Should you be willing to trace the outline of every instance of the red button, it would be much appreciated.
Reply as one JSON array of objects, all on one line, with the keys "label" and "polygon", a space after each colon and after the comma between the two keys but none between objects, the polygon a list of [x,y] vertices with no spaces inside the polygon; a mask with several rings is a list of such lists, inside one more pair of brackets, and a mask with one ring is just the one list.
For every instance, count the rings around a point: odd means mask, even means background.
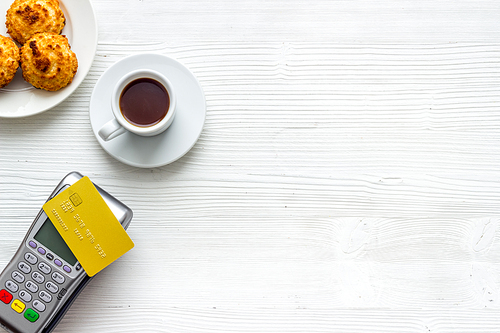
[{"label": "red button", "polygon": [[0,300],[6,304],[9,304],[13,297],[11,294],[4,289],[0,290]]}]

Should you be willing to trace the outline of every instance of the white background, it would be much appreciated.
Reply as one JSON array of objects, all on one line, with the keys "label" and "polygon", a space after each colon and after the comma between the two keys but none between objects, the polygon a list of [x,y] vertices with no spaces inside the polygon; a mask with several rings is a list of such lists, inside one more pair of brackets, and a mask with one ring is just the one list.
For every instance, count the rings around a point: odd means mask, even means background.
[{"label": "white background", "polygon": [[[0,270],[8,263],[47,196],[66,173],[77,169],[132,208],[135,215],[128,232],[137,246],[91,281],[55,332],[239,332],[500,332],[500,2],[493,0],[455,1],[217,0],[212,1],[116,0],[92,0],[99,25],[99,43],[94,63],[85,81],[69,99],[48,112],[22,119],[0,119]],[[195,147],[179,161],[160,168],[138,169],[118,162],[101,149],[90,128],[88,108],[93,86],[106,69],[125,56],[143,52],[161,53],[179,60],[197,76],[206,95],[207,109],[206,125]]]}]

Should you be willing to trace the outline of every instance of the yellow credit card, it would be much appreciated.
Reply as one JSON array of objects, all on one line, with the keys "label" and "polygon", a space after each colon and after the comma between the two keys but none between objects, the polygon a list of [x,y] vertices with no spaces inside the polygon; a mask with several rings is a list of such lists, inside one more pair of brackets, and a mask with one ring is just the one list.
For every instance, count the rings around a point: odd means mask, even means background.
[{"label": "yellow credit card", "polygon": [[79,262],[89,276],[93,276],[128,251],[133,248],[134,244],[122,226],[88,177],[84,177],[43,205],[43,209]]}]

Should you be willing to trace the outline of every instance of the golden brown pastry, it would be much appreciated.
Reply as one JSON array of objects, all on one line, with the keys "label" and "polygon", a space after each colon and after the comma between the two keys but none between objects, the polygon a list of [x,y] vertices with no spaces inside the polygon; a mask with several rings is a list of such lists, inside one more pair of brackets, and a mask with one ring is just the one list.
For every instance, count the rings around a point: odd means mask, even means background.
[{"label": "golden brown pastry", "polygon": [[5,37],[0,35],[0,88],[5,86],[12,81],[16,73],[19,66],[20,54],[18,46],[14,42],[11,38]]},{"label": "golden brown pastry", "polygon": [[75,53],[71,50],[67,39],[65,36],[48,33],[40,33],[35,35],[26,42],[21,49],[21,66],[23,73],[23,78],[35,87],[51,91],[55,91],[60,89],[72,82],[73,78],[77,71],[78,63]]},{"label": "golden brown pastry", "polygon": [[56,34],[60,34],[65,24],[65,18],[63,13],[59,6],[59,0],[15,0],[7,11],[6,20],[7,31],[12,37],[15,40],[22,45],[32,36],[37,33],[47,32],[51,32]]}]

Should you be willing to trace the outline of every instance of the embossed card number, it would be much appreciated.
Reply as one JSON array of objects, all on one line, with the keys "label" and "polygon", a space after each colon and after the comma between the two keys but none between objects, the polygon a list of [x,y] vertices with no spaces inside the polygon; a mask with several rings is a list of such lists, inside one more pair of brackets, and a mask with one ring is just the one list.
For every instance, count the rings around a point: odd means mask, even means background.
[{"label": "embossed card number", "polygon": [[134,244],[88,177],[84,177],[49,201],[43,207],[45,212],[88,275],[93,276],[132,248]]}]

